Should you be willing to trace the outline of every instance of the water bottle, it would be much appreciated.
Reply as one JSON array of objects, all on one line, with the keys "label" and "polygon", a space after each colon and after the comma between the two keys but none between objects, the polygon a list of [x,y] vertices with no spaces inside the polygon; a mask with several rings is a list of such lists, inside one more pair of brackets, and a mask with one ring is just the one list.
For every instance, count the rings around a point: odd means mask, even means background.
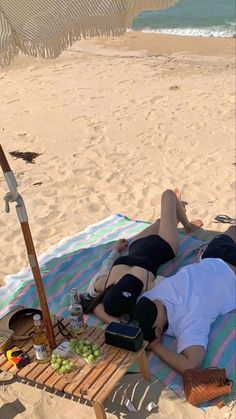
[{"label": "water bottle", "polygon": [[83,332],[84,328],[83,308],[80,302],[77,290],[74,287],[71,291],[71,303],[69,307],[69,325],[68,327],[71,333],[74,337],[76,337]]}]

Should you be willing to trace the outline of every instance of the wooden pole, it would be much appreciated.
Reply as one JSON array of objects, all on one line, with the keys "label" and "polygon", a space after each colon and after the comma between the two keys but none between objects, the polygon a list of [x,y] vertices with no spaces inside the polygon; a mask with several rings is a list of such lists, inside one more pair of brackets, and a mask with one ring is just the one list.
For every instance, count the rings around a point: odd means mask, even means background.
[{"label": "wooden pole", "polygon": [[5,200],[8,206],[8,202],[17,202],[16,208],[18,216],[21,226],[30,265],[34,278],[39,300],[43,318],[48,337],[50,348],[54,349],[56,345],[54,333],[52,323],[44,289],[42,279],[36,254],[30,229],[27,215],[22,197],[18,194],[17,189],[17,183],[14,175],[11,170],[4,152],[0,144],[0,164],[10,191],[6,196]]}]

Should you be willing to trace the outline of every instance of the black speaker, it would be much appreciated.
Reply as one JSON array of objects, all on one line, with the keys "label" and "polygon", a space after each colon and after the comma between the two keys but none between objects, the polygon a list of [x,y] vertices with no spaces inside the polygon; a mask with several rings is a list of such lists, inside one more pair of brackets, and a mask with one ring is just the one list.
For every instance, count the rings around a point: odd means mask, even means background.
[{"label": "black speaker", "polygon": [[142,347],[143,343],[143,334],[140,328],[132,325],[120,323],[112,322],[105,328],[105,341],[107,344],[122,348],[128,350],[136,352]]}]

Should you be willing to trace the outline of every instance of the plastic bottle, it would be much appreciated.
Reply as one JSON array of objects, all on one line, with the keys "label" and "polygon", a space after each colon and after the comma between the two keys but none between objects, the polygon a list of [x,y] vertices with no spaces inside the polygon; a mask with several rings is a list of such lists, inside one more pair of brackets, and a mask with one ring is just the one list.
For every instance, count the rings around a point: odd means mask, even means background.
[{"label": "plastic bottle", "polygon": [[40,315],[37,314],[33,316],[33,318],[35,331],[33,339],[33,346],[35,354],[35,357],[38,363],[47,363],[50,359],[50,353],[48,341],[47,337],[44,330],[43,329]]},{"label": "plastic bottle", "polygon": [[71,303],[69,307],[69,329],[71,333],[74,337],[76,337],[81,333],[83,332],[84,328],[83,308],[80,302],[77,290],[74,287],[71,291]]}]

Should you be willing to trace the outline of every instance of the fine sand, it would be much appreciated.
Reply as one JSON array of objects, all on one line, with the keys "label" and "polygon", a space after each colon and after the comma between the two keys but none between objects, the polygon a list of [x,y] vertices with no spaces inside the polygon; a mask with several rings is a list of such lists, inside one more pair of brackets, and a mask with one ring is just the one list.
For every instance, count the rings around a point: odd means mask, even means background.
[{"label": "fine sand", "polygon": [[[205,229],[195,233],[200,237],[209,238],[228,227],[214,222],[215,215],[226,214],[235,218],[235,115],[234,39],[194,38],[135,33],[128,33],[120,39],[81,41],[53,61],[35,60],[21,56],[7,70],[0,70],[0,120],[1,142],[19,185],[19,190],[25,201],[35,245],[38,254],[65,237],[73,234],[111,214],[122,213],[130,217],[152,221],[159,215],[161,192],[167,188],[181,187],[184,200],[188,202],[187,211],[190,218],[203,218]],[[127,375],[106,404],[108,418],[194,418],[223,418],[229,409],[208,408],[206,412],[192,407],[158,382],[149,385],[137,375]],[[12,377],[1,375],[6,385],[0,386],[0,419],[18,418],[59,419],[69,417],[83,419],[93,417],[92,408],[21,383],[9,381]],[[18,271],[27,264],[25,247],[13,203],[10,214],[5,214],[3,197],[7,190],[6,182],[1,175],[0,190],[2,201],[0,216],[1,239],[0,252],[0,284],[4,283],[5,276]],[[14,151],[40,153],[33,165],[9,155]],[[140,413],[130,413],[123,404],[125,392]],[[157,402],[158,408],[149,413],[144,408],[151,401]]]}]

